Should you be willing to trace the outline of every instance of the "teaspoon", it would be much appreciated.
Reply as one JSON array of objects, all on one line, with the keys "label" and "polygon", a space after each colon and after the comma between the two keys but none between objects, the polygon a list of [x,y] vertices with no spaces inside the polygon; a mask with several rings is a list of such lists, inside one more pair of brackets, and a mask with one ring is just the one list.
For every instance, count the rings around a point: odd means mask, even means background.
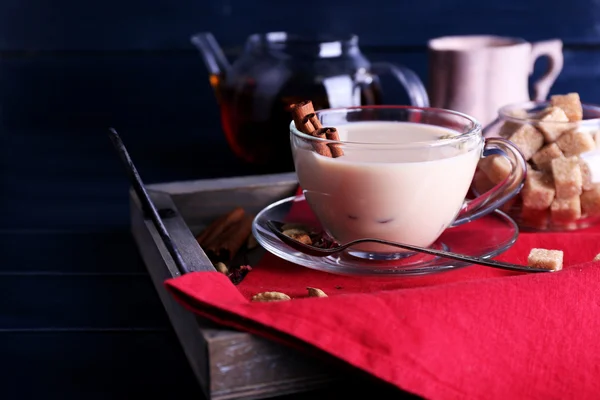
[{"label": "teaspoon", "polygon": [[364,238],[351,241],[344,244],[336,244],[335,247],[325,248],[305,244],[291,237],[284,234],[281,229],[285,224],[281,222],[272,220],[268,220],[266,224],[271,231],[281,240],[290,247],[305,254],[317,257],[326,257],[340,252],[354,245],[361,243],[379,243],[417,252],[441,257],[469,263],[507,270],[515,271],[534,272],[554,272],[549,269],[537,268],[476,257],[468,256],[441,250],[437,250],[379,239],[371,238]]}]

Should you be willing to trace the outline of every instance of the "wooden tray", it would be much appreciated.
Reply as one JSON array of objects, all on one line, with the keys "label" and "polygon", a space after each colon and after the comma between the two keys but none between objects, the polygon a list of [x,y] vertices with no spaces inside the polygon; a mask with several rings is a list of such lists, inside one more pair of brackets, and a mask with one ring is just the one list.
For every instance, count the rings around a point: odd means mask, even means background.
[{"label": "wooden tray", "polygon": [[[132,189],[130,196],[132,233],[163,304],[194,372],[208,399],[262,398],[311,390],[321,387],[330,386],[337,380],[322,362],[309,358],[297,351],[249,334],[223,328],[197,317],[180,306],[165,289],[163,283],[166,279],[178,276],[178,271],[151,220],[145,217]],[[186,264],[200,271],[214,271],[212,264],[196,241],[194,235],[215,218],[237,206],[242,206],[249,212],[256,213],[274,201],[293,195],[297,188],[296,174],[283,174],[170,183],[149,185],[147,189],[169,233],[181,252]],[[259,257],[264,250],[253,251]]]}]

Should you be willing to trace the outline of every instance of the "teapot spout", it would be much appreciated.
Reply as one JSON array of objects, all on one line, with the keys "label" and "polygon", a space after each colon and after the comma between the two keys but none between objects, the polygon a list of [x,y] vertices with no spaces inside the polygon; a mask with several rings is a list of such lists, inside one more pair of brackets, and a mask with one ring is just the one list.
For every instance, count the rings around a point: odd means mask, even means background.
[{"label": "teapot spout", "polygon": [[214,37],[210,32],[203,32],[193,35],[191,38],[191,43],[197,47],[201,54],[208,70],[211,76],[223,77],[229,69],[230,65],[221,48]]}]

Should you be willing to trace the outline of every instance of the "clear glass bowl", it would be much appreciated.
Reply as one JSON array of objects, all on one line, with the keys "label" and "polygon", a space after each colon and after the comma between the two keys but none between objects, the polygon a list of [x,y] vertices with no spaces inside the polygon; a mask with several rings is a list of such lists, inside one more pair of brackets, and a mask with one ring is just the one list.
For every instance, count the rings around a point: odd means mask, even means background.
[{"label": "clear glass bowl", "polygon": [[[554,199],[548,208],[530,207],[534,203],[530,200],[524,201],[524,193],[531,188],[526,184],[519,193],[500,208],[514,219],[522,231],[569,231],[587,228],[600,223],[600,214],[588,215],[585,211],[591,207],[580,206],[595,196],[596,190],[600,201],[600,186],[590,182],[590,173],[583,161],[596,151],[600,151],[600,106],[582,103],[583,119],[577,122],[540,122],[539,115],[551,104],[547,102],[525,102],[508,105],[500,109],[497,120],[484,129],[484,138],[501,137],[509,140],[513,132],[526,126],[539,132],[544,129],[562,132],[558,137],[571,130],[590,136],[586,139],[589,145],[592,139],[595,143],[595,147],[580,155],[567,153],[566,156],[577,157],[582,175],[583,186],[578,205],[576,199],[565,200],[562,205]],[[534,175],[556,190],[557,184],[554,179],[551,162],[535,164],[539,158],[527,156],[532,151],[514,140],[513,142],[522,152],[528,160],[528,179],[533,179]],[[471,190],[476,196],[490,189],[499,179],[496,174],[496,182],[493,182],[494,172],[490,172],[490,166],[480,162],[474,177]],[[565,157],[557,142],[548,141],[548,135],[545,135],[542,149],[554,143],[553,150],[560,149],[562,154],[557,157]],[[548,204],[548,197],[545,197],[539,204]],[[576,210],[577,206],[581,211],[579,216]],[[568,218],[564,218],[564,214],[571,214]],[[581,201],[582,195],[588,200]],[[550,157],[556,157],[557,153]],[[565,209],[573,212],[565,212]]]}]

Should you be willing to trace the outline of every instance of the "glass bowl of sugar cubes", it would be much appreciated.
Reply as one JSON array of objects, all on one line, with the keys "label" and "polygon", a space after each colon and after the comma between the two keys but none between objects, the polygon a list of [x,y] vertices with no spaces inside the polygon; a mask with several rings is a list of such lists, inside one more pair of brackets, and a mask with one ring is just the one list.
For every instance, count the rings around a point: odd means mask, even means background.
[{"label": "glass bowl of sugar cubes", "polygon": [[[600,223],[600,106],[581,103],[579,93],[569,93],[564,95],[555,95],[545,102],[527,102],[508,105],[500,109],[498,119],[483,132],[486,137],[502,137],[509,140],[518,147],[528,162],[527,178],[520,192],[500,208],[514,219],[521,229],[532,231],[563,231],[583,229]],[[508,159],[499,155],[483,158],[479,164],[473,180],[472,191],[476,194],[484,193],[506,179],[511,169]]]}]

